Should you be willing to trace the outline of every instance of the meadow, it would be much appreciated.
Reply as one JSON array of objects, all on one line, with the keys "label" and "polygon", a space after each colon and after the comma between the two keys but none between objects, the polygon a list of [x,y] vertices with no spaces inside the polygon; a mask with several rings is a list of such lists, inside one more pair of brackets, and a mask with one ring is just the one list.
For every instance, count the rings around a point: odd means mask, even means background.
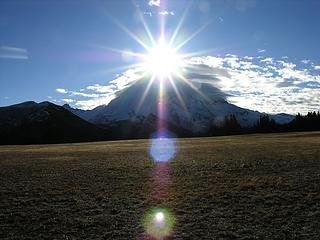
[{"label": "meadow", "polygon": [[168,163],[155,164],[149,153],[150,140],[115,141],[73,144],[14,146],[0,146],[0,239],[153,239],[147,236],[143,220],[147,212],[153,209],[168,209],[175,218],[173,229],[166,239],[320,239],[320,132],[309,132],[307,133],[261,134],[208,138],[178,139],[176,143],[176,156]]}]

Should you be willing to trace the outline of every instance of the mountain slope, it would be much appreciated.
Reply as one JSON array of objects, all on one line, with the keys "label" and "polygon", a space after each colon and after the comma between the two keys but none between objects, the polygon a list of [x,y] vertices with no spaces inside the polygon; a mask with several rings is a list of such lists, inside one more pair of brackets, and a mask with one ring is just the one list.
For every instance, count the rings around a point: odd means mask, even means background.
[{"label": "mountain slope", "polygon": [[21,144],[44,143],[59,143],[72,142],[91,141],[105,139],[106,135],[105,131],[92,124],[87,122],[75,115],[71,113],[62,107],[49,102],[36,103],[34,102],[26,102],[19,104],[0,108],[0,144]]},{"label": "mountain slope", "polygon": [[[207,83],[199,83],[195,82],[192,87],[188,84],[180,80],[175,81],[176,89],[168,82],[164,82],[164,98],[165,100],[161,106],[166,114],[160,116],[159,111],[159,83],[156,79],[149,89],[143,101],[141,102],[149,83],[149,79],[144,79],[134,83],[134,84],[118,93],[117,97],[106,106],[101,106],[90,111],[70,110],[77,115],[95,124],[102,125],[114,124],[119,121],[125,121],[138,122],[150,116],[156,116],[164,120],[169,123],[182,128],[191,130],[194,134],[204,132],[214,124],[218,125],[223,121],[224,117],[233,114],[235,115],[239,123],[243,126],[247,126],[255,124],[263,113],[241,108],[226,101],[226,95],[217,88]],[[293,116],[282,114],[276,115],[268,115],[278,123],[284,123],[292,120]]]}]

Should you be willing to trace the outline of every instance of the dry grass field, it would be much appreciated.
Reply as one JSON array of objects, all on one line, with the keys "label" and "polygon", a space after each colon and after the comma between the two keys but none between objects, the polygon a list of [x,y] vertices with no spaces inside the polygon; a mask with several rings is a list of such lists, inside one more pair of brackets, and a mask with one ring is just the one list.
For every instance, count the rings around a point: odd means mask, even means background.
[{"label": "dry grass field", "polygon": [[175,218],[175,225],[169,239],[320,239],[320,132],[273,134],[204,138],[182,139],[177,140],[177,153],[170,163],[157,169],[149,154],[149,140],[123,141],[54,145],[0,146],[0,239],[146,239],[142,220],[147,211],[154,208],[168,208]]}]

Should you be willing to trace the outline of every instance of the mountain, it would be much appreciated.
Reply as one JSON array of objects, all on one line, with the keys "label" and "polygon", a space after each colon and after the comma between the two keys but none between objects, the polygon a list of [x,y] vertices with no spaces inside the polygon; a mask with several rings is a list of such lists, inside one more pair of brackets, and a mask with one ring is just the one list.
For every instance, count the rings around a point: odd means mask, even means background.
[{"label": "mountain", "polygon": [[[227,96],[217,88],[210,84],[206,83],[194,82],[192,86],[180,80],[175,82],[176,87],[174,88],[169,81],[164,82],[164,102],[161,106],[166,114],[160,117],[158,113],[159,105],[159,82],[155,80],[147,92],[143,101],[141,101],[148,87],[149,79],[143,79],[134,83],[130,86],[117,94],[116,98],[107,105],[98,107],[90,111],[85,111],[77,109],[73,109],[69,106],[65,106],[65,108],[82,118],[94,124],[101,126],[105,126],[116,125],[120,122],[125,122],[133,124],[141,124],[146,127],[151,123],[144,123],[145,119],[156,118],[162,118],[168,125],[178,127],[183,131],[187,129],[193,133],[204,133],[213,125],[219,125],[223,121],[225,117],[233,114],[239,122],[241,126],[250,126],[256,123],[264,113],[242,108],[232,104],[227,101]],[[278,123],[284,123],[289,122],[295,117],[285,114],[278,114],[276,115],[269,115],[270,119],[274,119]],[[179,92],[180,98],[178,96],[177,91]]]},{"label": "mountain", "polygon": [[[263,113],[242,108],[229,103],[226,95],[217,88],[207,83],[198,83],[194,82],[192,86],[182,81],[175,81],[175,88],[169,82],[165,82],[162,94],[164,100],[159,102],[159,83],[156,79],[149,87],[149,79],[141,79],[119,92],[115,98],[107,105],[100,106],[92,110],[83,110],[71,108],[69,105],[59,106],[49,102],[38,103],[34,102],[26,102],[6,107],[0,107],[0,144],[15,144],[60,143],[118,139],[148,138],[157,131],[165,129],[179,137],[185,136],[208,135],[213,127],[221,125],[226,117],[232,115],[242,127],[252,126],[258,122]],[[288,123],[295,117],[285,114],[277,115],[269,115],[269,119],[273,119],[278,123]],[[161,114],[158,109],[162,109]]]},{"label": "mountain", "polygon": [[77,142],[107,139],[106,131],[90,123],[85,121],[62,107],[49,102],[35,103],[37,102],[26,102],[6,107],[0,107],[0,144],[18,144],[53,143]]}]

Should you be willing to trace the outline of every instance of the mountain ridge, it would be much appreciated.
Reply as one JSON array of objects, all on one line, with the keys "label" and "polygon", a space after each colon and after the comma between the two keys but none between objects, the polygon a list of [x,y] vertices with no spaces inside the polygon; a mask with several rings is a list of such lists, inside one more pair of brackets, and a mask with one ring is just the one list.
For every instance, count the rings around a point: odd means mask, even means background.
[{"label": "mountain ridge", "polygon": [[107,135],[105,131],[97,126],[85,121],[62,107],[49,102],[44,102],[38,103],[31,101],[30,101],[5,107],[0,107],[0,144],[26,144],[49,143],[58,143],[75,142],[92,141],[105,140]]},{"label": "mountain ridge", "polygon": [[[241,127],[246,128],[253,126],[266,114],[239,107],[227,101],[227,95],[211,84],[205,83],[197,83],[191,86],[183,82],[175,82],[175,88],[167,82],[163,93],[159,92],[159,84],[157,80],[150,85],[147,79],[142,79],[123,90],[107,105],[102,105],[90,110],[75,109],[68,105],[59,106],[48,101],[37,103],[33,101],[29,101],[5,107],[0,107],[0,144],[60,143],[90,141],[125,139],[148,138],[160,130],[167,130],[177,137],[200,136],[207,136],[211,134],[214,127],[224,124],[226,117],[232,116],[238,122]],[[294,119],[293,115],[282,114],[272,115],[267,116],[279,124],[287,123]]]},{"label": "mountain ridge", "polygon": [[[226,101],[227,95],[211,84],[205,83],[196,83],[196,88],[180,81],[176,81],[175,88],[168,83],[164,94],[166,99],[163,103],[163,120],[186,129],[191,129],[193,133],[202,133],[206,131],[214,124],[218,125],[223,121],[226,116],[234,114],[241,126],[249,126],[255,124],[262,115],[268,115],[272,119],[281,124],[289,122],[294,118],[292,115],[284,114],[268,114],[239,107]],[[91,110],[81,110],[72,108],[68,105],[64,105],[64,107],[78,116],[96,125],[105,125],[113,122],[126,120],[133,122],[142,117],[147,117],[151,115],[159,116],[159,102],[158,98],[159,92],[159,87],[156,81],[150,86],[148,86],[149,81],[144,79],[133,84],[121,92],[107,105],[99,106]]]}]

